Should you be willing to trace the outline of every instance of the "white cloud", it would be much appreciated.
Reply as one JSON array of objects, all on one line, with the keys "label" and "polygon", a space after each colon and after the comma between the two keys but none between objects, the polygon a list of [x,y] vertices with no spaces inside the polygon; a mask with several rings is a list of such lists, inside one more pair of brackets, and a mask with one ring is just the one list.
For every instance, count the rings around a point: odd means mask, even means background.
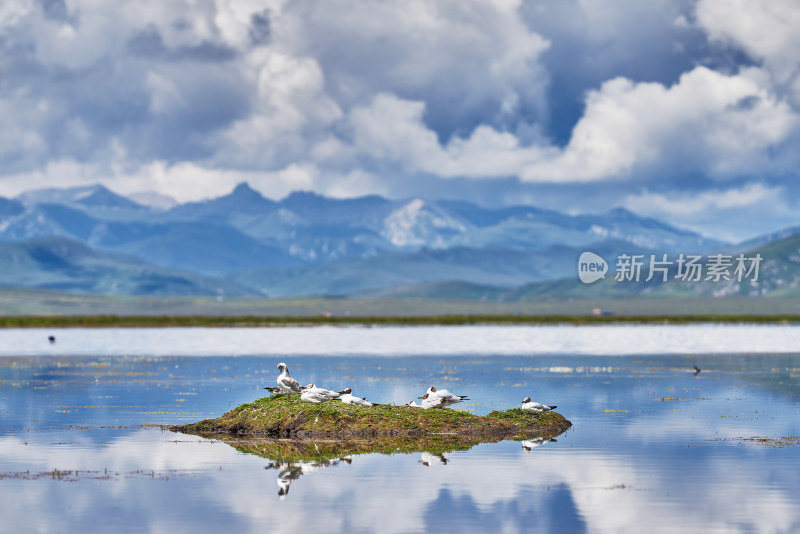
[{"label": "white cloud", "polygon": [[225,42],[238,49],[246,49],[250,43],[250,33],[253,15],[267,12],[273,17],[280,13],[287,0],[213,0],[216,11],[214,17],[214,23]]},{"label": "white cloud", "polygon": [[636,83],[622,77],[605,83],[599,90],[590,92],[584,115],[575,127],[568,145],[558,157],[522,170],[523,179],[535,181],[586,181],[628,176],[635,171],[654,171],[660,168],[667,171],[690,170],[717,176],[727,176],[762,171],[770,167],[770,147],[785,141],[798,124],[798,117],[787,104],[758,84],[757,70],[750,70],[730,77],[700,66],[681,76],[679,82],[670,87],[655,83]]},{"label": "white cloud", "polygon": [[452,126],[478,118],[488,122],[503,115],[503,111],[515,106],[546,114],[545,93],[548,76],[537,60],[549,47],[549,43],[527,27],[519,13],[518,1],[442,0],[435,2],[424,0],[395,0],[379,2],[359,0],[330,0],[323,2],[301,0],[285,6],[276,29],[276,45],[298,56],[314,56],[322,64],[331,83],[331,93],[346,107],[367,102],[379,93],[392,93],[405,100],[423,100],[431,107],[439,122]]},{"label": "white cloud", "polygon": [[328,196],[336,198],[346,198],[371,194],[386,195],[388,192],[385,185],[377,175],[358,169],[357,169],[342,175],[327,175],[322,177],[317,181],[323,184],[321,190]]},{"label": "white cloud", "polygon": [[696,17],[699,24],[707,33],[711,39],[739,47],[756,59],[764,61],[779,83],[785,82],[797,74],[800,60],[800,4],[796,0],[699,0],[696,9]]},{"label": "white cloud", "polygon": [[355,148],[377,159],[393,159],[404,163],[412,169],[421,167],[426,161],[437,160],[441,157],[441,151],[436,134],[423,124],[424,103],[403,100],[391,94],[378,94],[369,106],[357,107],[352,110],[349,119],[353,128]]},{"label": "white cloud", "polygon": [[561,151],[545,145],[522,146],[515,135],[484,125],[477,127],[468,138],[453,137],[443,147],[435,133],[425,125],[424,103],[407,101],[390,94],[379,94],[369,106],[355,108],[350,115],[356,148],[376,159],[392,159],[402,163],[409,170],[419,170],[441,176],[491,177],[519,175],[523,180],[541,182],[577,182],[624,178],[636,171],[641,173],[660,169],[701,172],[723,177],[765,170],[771,166],[770,148],[785,141],[798,125],[798,116],[784,103],[759,84],[759,70],[753,69],[729,77],[703,67],[697,67],[670,87],[655,83],[636,83],[625,78],[611,80],[588,95],[585,113],[574,129],[569,144]]},{"label": "white cloud", "polygon": [[0,4],[0,31],[6,31],[19,23],[31,10],[31,3],[23,0],[6,0]]},{"label": "white cloud", "polygon": [[5,176],[0,183],[0,194],[7,197],[12,197],[27,190],[54,187],[65,187],[94,184],[100,181],[101,176],[85,166],[73,160],[60,160],[48,162],[45,166],[34,171]]},{"label": "white cloud", "polygon": [[[0,4],[0,111],[5,123],[0,135],[0,193],[15,193],[24,188],[103,182],[120,192],[154,189],[187,201],[225,193],[242,179],[275,197],[297,186],[340,196],[367,193],[456,196],[455,183],[477,190],[500,187],[434,179],[517,177],[531,185],[507,185],[515,202],[524,188],[536,203],[540,188],[590,182],[626,187],[693,175],[741,183],[748,177],[763,181],[767,190],[778,179],[792,192],[788,178],[797,175],[800,101],[800,5],[792,0],[655,0],[651,2],[576,0],[533,6],[514,0],[191,0],[123,2],[68,0],[60,13],[32,0],[6,0]],[[742,69],[724,55],[733,47],[746,51],[761,66]],[[590,200],[575,200],[576,209],[585,209]],[[577,121],[568,140],[568,124]],[[709,200],[709,209],[723,209]]]},{"label": "white cloud", "polygon": [[468,138],[453,137],[444,147],[439,143],[436,133],[424,124],[425,103],[403,100],[391,94],[380,94],[367,106],[354,108],[349,117],[354,136],[354,147],[373,158],[399,161],[410,172],[421,170],[442,177],[452,177],[461,176],[487,178],[515,175],[527,164],[543,157],[548,150],[544,147],[521,147],[518,139],[513,134],[498,131],[491,127],[483,125],[476,128]]},{"label": "white cloud", "polygon": [[227,194],[239,183],[246,182],[266,196],[272,198],[281,198],[294,190],[303,189],[315,189],[319,171],[312,165],[299,163],[290,165],[278,171],[261,171],[255,172],[209,168],[187,162],[171,165],[160,161],[138,169],[135,173],[117,178],[115,183],[120,191],[133,192],[133,187],[161,192],[182,202],[201,200]]},{"label": "white cloud", "polygon": [[[113,190],[121,194],[130,194],[145,191],[156,191],[169,196],[181,202],[196,201],[228,194],[238,183],[246,182],[270,198],[280,198],[297,189],[316,190],[322,188],[319,171],[315,166],[305,163],[295,163],[276,171],[245,171],[212,168],[188,162],[170,164],[164,161],[156,161],[131,170],[118,162],[107,165],[84,163],[66,159],[50,162],[43,168],[35,171],[6,176],[0,183],[0,195],[11,197],[27,190],[51,187],[73,187],[104,183]],[[108,181],[107,176],[115,169],[113,181]]]},{"label": "white cloud", "polygon": [[767,202],[773,204],[780,204],[784,189],[777,187],[771,188],[758,183],[754,183],[742,187],[725,190],[709,190],[697,193],[681,193],[667,194],[647,192],[628,196],[625,201],[625,206],[632,210],[645,213],[657,213],[661,215],[682,216],[696,215],[715,210],[733,210],[749,207],[755,204]]},{"label": "white cloud", "polygon": [[[240,32],[232,28],[230,8],[218,12],[214,0],[175,0],[168,2],[157,0],[142,0],[135,3],[100,2],[96,0],[72,0],[67,3],[67,20],[46,18],[41,9],[29,9],[25,21],[26,37],[33,42],[37,57],[44,65],[75,70],[84,69],[105,58],[114,63],[124,62],[129,40],[144,30],[155,29],[158,33],[161,44],[170,50],[199,46],[205,43],[236,48],[241,45]],[[259,6],[249,2],[247,8],[243,3],[236,11],[238,16],[244,16],[248,9],[257,10]],[[267,7],[272,2],[260,2]],[[215,2],[224,6],[226,2]]]},{"label": "white cloud", "polygon": [[[341,173],[333,172],[321,172],[317,166],[308,162],[293,163],[277,171],[248,171],[214,168],[188,162],[172,164],[164,161],[156,161],[137,168],[127,168],[124,162],[125,155],[123,150],[111,164],[102,165],[82,163],[71,160],[61,160],[48,163],[45,167],[36,171],[7,176],[0,183],[0,196],[12,197],[31,189],[54,187],[74,187],[104,183],[119,194],[127,195],[149,191],[162,193],[180,202],[199,201],[228,194],[238,183],[245,182],[268,198],[281,199],[293,191],[302,190],[316,191],[329,196],[343,198],[355,195],[378,194],[387,194],[384,183],[378,176],[358,169]],[[114,176],[113,182],[106,179],[110,173]]]},{"label": "white cloud", "polygon": [[314,58],[298,58],[266,48],[258,48],[249,53],[240,65],[243,80],[250,85],[254,95],[253,112],[246,117],[233,123],[221,136],[219,148],[215,157],[216,161],[229,165],[268,168],[278,162],[288,163],[303,157],[309,149],[309,144],[325,136],[332,124],[343,115],[337,103],[326,94],[324,74]]},{"label": "white cloud", "polygon": [[[484,113],[486,118],[512,116],[522,106],[533,106],[543,113],[546,76],[536,61],[549,44],[525,27],[518,14],[518,2],[388,2],[376,3],[347,1],[308,4],[301,1],[270,7],[272,38],[270,45],[253,48],[238,61],[241,77],[252,96],[252,112],[229,126],[212,145],[218,148],[213,159],[215,166],[245,168],[267,168],[287,165],[312,153],[312,157],[337,167],[348,166],[344,174],[360,170],[345,139],[338,137],[337,126],[348,107],[355,104],[354,121],[371,105],[385,122],[368,131],[370,152],[388,151],[400,158],[410,151],[425,160],[426,146],[438,151],[435,135],[421,119],[423,102],[436,101],[430,110],[452,105],[456,114],[447,116],[449,121],[458,121],[457,113]],[[256,7],[250,7],[234,16],[235,7],[218,5],[217,26],[223,28],[233,24],[239,42]],[[449,176],[463,173],[465,166],[447,159],[423,166]],[[478,130],[478,141],[514,142],[513,137],[485,129]],[[420,94],[425,100],[409,101],[392,95],[408,93]],[[482,154],[472,161],[483,162]],[[463,146],[462,152],[474,146]]]},{"label": "white cloud", "polygon": [[[23,100],[28,109],[35,93],[46,93],[53,101],[48,121],[36,122],[18,112],[8,117],[17,146],[24,141],[28,169],[44,169],[49,162],[85,158],[60,145],[60,123],[80,117],[86,139],[94,140],[99,153],[109,138],[123,144],[133,166],[145,166],[163,159],[175,161],[203,146],[206,167],[266,171],[281,169],[312,157],[335,164],[340,175],[362,170],[357,163],[330,151],[337,143],[346,152],[346,140],[338,138],[337,124],[351,107],[368,104],[377,93],[417,95],[448,128],[496,120],[516,122],[516,114],[525,110],[546,114],[544,95],[548,75],[537,62],[550,44],[526,26],[519,13],[519,1],[443,0],[439,2],[397,0],[377,3],[357,0],[318,2],[275,0],[178,0],[174,2],[147,0],[133,4],[71,0],[57,17],[28,2],[12,0],[0,7],[0,32],[8,33],[10,41],[33,52],[28,59],[40,70],[36,85],[22,86],[10,101],[11,107]],[[242,94],[219,96],[238,100],[225,117],[214,116],[201,92],[218,90],[226,77]],[[514,143],[489,129],[481,129],[475,141]],[[254,16],[263,22],[264,39],[254,40]],[[448,175],[460,172],[459,165],[444,161],[440,171]],[[86,77],[86,84],[59,90],[58,85]],[[90,93],[97,91],[96,106],[89,106]],[[53,80],[49,73],[61,72],[70,75]],[[177,159],[169,152],[171,143],[176,144]],[[211,115],[206,126],[199,118],[206,114]],[[173,135],[185,124],[185,136]]]},{"label": "white cloud", "polygon": [[[771,186],[760,183],[751,183],[742,186],[725,189],[714,189],[692,192],[678,191],[658,193],[648,191],[627,195],[623,202],[625,207],[637,213],[667,221],[689,226],[703,233],[733,242],[758,235],[770,229],[783,227],[796,223],[797,206],[787,199],[785,187]],[[757,221],[766,228],[756,225],[751,221]],[[751,224],[742,224],[749,220]]]},{"label": "white cloud", "polygon": [[[0,98],[0,114],[3,118],[3,126],[0,130],[0,160],[28,161],[47,152],[47,145],[41,134],[40,126],[49,107],[46,100],[36,101],[21,98],[17,100]],[[25,103],[23,107],[19,106],[20,102]]]}]

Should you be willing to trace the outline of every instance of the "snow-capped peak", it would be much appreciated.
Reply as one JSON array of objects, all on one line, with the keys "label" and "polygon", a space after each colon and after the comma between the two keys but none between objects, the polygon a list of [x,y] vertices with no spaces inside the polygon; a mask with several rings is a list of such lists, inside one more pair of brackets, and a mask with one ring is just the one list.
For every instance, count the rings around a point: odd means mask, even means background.
[{"label": "snow-capped peak", "polygon": [[467,229],[463,224],[435,205],[429,204],[420,198],[416,198],[389,214],[383,221],[382,236],[396,246],[400,247],[413,246],[428,246],[439,248],[447,246],[454,236],[465,233]]}]

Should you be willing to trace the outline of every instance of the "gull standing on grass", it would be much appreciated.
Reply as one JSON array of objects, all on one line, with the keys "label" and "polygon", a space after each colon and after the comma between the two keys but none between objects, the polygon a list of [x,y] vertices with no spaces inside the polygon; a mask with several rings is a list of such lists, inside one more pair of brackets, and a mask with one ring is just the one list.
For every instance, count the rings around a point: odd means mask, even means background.
[{"label": "gull standing on grass", "polygon": [[303,389],[297,381],[289,375],[288,366],[282,362],[276,366],[282,372],[277,379],[277,387],[287,395],[287,399],[289,399],[290,394],[302,394]]},{"label": "gull standing on grass", "polygon": [[[469,397],[465,395],[455,395],[446,390],[437,390],[433,385],[426,391],[427,399],[430,399],[430,402],[434,402],[433,399],[436,398],[440,399],[439,405],[446,406],[469,400]],[[426,397],[418,397],[421,399]]]},{"label": "gull standing on grass", "polygon": [[544,412],[557,408],[557,406],[552,406],[544,405],[540,403],[531,401],[530,397],[526,397],[522,400],[521,409],[525,411]]}]

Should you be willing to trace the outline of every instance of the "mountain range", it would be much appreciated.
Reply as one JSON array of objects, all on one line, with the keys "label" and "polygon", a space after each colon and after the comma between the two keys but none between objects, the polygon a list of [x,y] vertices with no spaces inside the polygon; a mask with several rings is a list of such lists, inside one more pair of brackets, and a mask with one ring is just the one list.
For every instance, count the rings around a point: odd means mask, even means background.
[{"label": "mountain range", "polygon": [[[148,295],[241,295],[290,297],[303,295],[394,296],[424,295],[451,298],[517,298],[544,293],[572,294],[584,291],[621,291],[602,282],[590,289],[574,284],[577,257],[586,249],[609,259],[620,254],[699,253],[766,248],[777,254],[776,243],[787,242],[775,262],[789,287],[800,273],[793,269],[792,241],[797,233],[779,233],[736,246],[618,208],[603,213],[571,215],[527,205],[491,208],[457,200],[388,199],[375,195],[339,200],[307,192],[295,192],[279,201],[268,199],[243,182],[227,195],[205,201],[179,204],[159,194],[119,195],[102,186],[28,191],[12,199],[0,198],[0,264],[3,268],[2,285],[49,288],[83,292]],[[787,285],[773,286],[761,292],[784,291]]]}]

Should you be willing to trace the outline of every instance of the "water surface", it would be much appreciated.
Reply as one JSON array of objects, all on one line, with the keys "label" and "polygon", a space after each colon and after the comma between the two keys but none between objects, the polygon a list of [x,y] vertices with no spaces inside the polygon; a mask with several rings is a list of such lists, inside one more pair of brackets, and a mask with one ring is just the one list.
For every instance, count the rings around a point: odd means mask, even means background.
[{"label": "water surface", "polygon": [[[800,436],[800,354],[791,351],[800,331],[795,327],[600,327],[478,327],[434,328],[382,328],[99,330],[56,331],[56,344],[45,341],[50,330],[1,331],[0,384],[0,510],[7,531],[76,532],[103,530],[123,532],[180,532],[306,530],[336,532],[506,531],[559,532],[791,532],[800,530],[800,450],[790,438]],[[168,432],[156,426],[213,417],[262,395],[262,386],[273,384],[279,359],[286,362],[297,379],[334,388],[349,386],[357,393],[380,402],[407,403],[433,383],[474,400],[459,407],[481,414],[517,405],[525,395],[558,408],[575,426],[554,441],[542,444],[506,441],[448,454],[361,455],[319,464],[282,465],[255,455],[241,453],[221,442]],[[724,350],[708,350],[709,340],[721,340]],[[307,352],[286,350],[292,339]],[[677,349],[694,342],[706,351]],[[658,354],[654,338],[670,351]],[[760,339],[769,350],[753,350]],[[736,348],[729,341],[748,339]]]}]

